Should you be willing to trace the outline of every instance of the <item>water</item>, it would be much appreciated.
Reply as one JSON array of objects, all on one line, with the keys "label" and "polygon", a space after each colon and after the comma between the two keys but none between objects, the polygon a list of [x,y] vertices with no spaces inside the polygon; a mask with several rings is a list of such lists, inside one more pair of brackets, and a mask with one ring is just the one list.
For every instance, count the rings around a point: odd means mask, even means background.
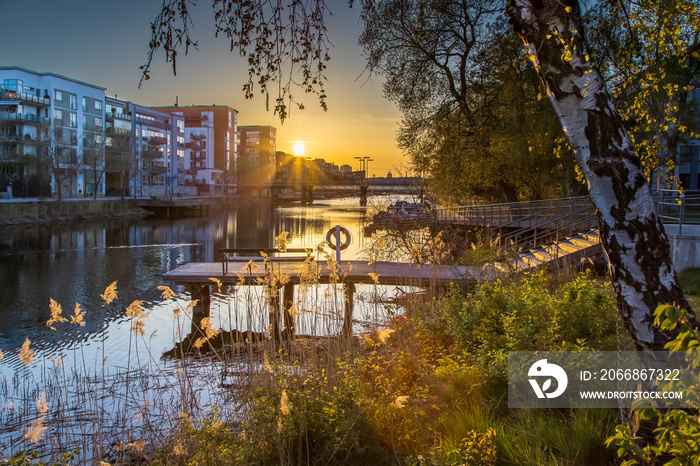
[{"label": "water", "polygon": [[[312,206],[289,205],[284,206],[256,205],[235,208],[203,217],[168,220],[158,219],[121,220],[7,228],[0,231],[0,348],[5,355],[0,372],[19,369],[21,364],[16,357],[25,339],[29,338],[39,357],[59,357],[68,349],[80,345],[88,360],[101,366],[103,348],[109,366],[120,367],[125,364],[131,338],[129,321],[124,310],[135,299],[144,300],[144,309],[150,313],[147,322],[148,343],[156,353],[174,345],[172,303],[163,304],[157,286],[167,284],[161,275],[189,261],[217,261],[219,248],[263,248],[273,246],[275,237],[284,231],[289,232],[288,247],[314,247],[324,240],[326,232],[337,223],[344,226],[352,233],[353,241],[342,257],[345,261],[366,257],[363,248],[368,241],[361,233],[371,214],[358,205],[357,199],[321,200]],[[85,312],[85,327],[61,323],[54,332],[45,325],[50,316],[49,299],[53,299],[62,306],[64,316],[72,313],[77,302]],[[113,281],[117,281],[118,299],[106,307],[99,296]],[[189,298],[183,290],[173,287],[181,304]],[[225,298],[214,296],[211,316],[216,317],[217,304]]]},{"label": "water", "polygon": [[[29,446],[22,438],[29,425],[39,417],[35,403],[42,392],[47,392],[49,419],[59,419],[62,428],[50,428],[44,436],[45,445],[59,439],[85,451],[90,445],[79,443],[95,435],[92,425],[139,425],[139,406],[159,401],[159,414],[168,415],[163,407],[179,407],[178,380],[178,362],[160,358],[189,332],[190,323],[173,317],[173,307],[186,307],[190,297],[181,288],[163,281],[162,274],[190,261],[216,261],[219,248],[265,248],[273,246],[275,237],[285,230],[289,247],[314,247],[324,240],[329,229],[339,223],[350,231],[354,240],[341,258],[347,260],[367,258],[364,248],[370,241],[361,234],[374,209],[359,207],[358,199],[319,200],[315,205],[256,205],[234,208],[205,217],[178,219],[132,219],[2,228],[0,232],[0,348],[4,356],[0,364],[0,459]],[[211,307],[213,328],[265,330],[267,311],[259,289],[242,287],[237,295],[213,293]],[[342,326],[342,316],[323,309],[343,309],[342,294],[319,285],[312,300],[335,301],[328,307],[298,318],[297,331],[320,334]],[[395,287],[358,286],[354,318],[370,325],[387,314],[377,301],[398,291]],[[46,324],[51,316],[49,302],[52,298],[63,307],[63,316],[69,318],[78,302],[84,313],[85,326],[59,322],[52,331]],[[143,300],[143,309],[147,312],[145,336],[134,335],[125,309],[135,300]],[[199,382],[216,380],[222,368],[207,361],[188,361],[188,371],[205,371],[208,375],[196,378]],[[207,406],[216,400],[216,384],[195,388],[198,406]],[[19,360],[20,349],[28,338],[35,354],[29,367]],[[119,297],[107,306],[99,295],[115,280]],[[164,302],[157,286],[172,285],[176,298]],[[70,424],[70,418],[92,419],[96,416],[107,417],[98,422]],[[251,302],[257,303],[257,321],[250,323]],[[126,375],[143,370],[152,375],[127,379]],[[89,398],[89,392],[107,395]],[[94,400],[89,404],[80,404],[83,399]],[[140,386],[147,379],[148,389]]]},{"label": "water", "polygon": [[[163,428],[177,416],[182,400],[177,389],[183,362],[160,358],[190,331],[189,321],[174,318],[173,307],[186,308],[190,298],[183,288],[164,282],[162,274],[190,261],[217,261],[219,248],[265,248],[273,246],[275,237],[286,230],[289,247],[316,247],[337,223],[351,231],[353,241],[341,258],[347,260],[368,258],[365,249],[371,241],[362,235],[374,209],[360,207],[357,199],[321,200],[312,206],[249,205],[203,217],[179,219],[128,219],[67,224],[25,226],[0,229],[0,348],[4,356],[0,364],[0,460],[21,449],[38,447],[22,440],[30,424],[40,417],[35,402],[46,391],[50,408],[46,423],[53,426],[43,435],[43,446],[60,442],[82,450],[87,461],[91,438],[123,428],[136,429],[144,426],[140,406],[152,405],[150,416],[158,415],[164,418]],[[259,288],[242,286],[236,294],[213,292],[211,305],[212,325],[215,329],[264,330],[268,312]],[[307,302],[326,303],[297,319],[297,331],[315,334],[332,333],[342,326],[343,291],[318,285]],[[222,364],[205,360],[189,360],[186,365],[196,398],[195,405],[203,408],[221,401],[226,393],[216,381],[222,374]],[[380,301],[401,291],[394,286],[358,286],[355,301],[355,330],[372,327],[387,315],[387,307]],[[55,324],[56,330],[48,328],[50,298],[63,306],[63,316],[70,319],[77,302],[85,313],[83,327],[69,322]],[[144,337],[133,334],[125,309],[135,300],[142,300],[147,315]],[[29,367],[19,359],[20,349],[28,338],[35,355]],[[100,295],[115,280],[119,298],[106,306]],[[175,299],[162,300],[158,285],[173,285]],[[91,423],[70,421],[78,418],[95,420]]]}]

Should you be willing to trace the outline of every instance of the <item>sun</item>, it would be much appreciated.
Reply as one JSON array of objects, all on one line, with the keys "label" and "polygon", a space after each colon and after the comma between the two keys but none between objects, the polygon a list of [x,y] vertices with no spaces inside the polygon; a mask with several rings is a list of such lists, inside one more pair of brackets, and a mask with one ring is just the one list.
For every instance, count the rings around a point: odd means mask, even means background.
[{"label": "sun", "polygon": [[293,151],[295,155],[299,156],[303,156],[305,153],[305,147],[303,143],[296,143],[293,148]]}]

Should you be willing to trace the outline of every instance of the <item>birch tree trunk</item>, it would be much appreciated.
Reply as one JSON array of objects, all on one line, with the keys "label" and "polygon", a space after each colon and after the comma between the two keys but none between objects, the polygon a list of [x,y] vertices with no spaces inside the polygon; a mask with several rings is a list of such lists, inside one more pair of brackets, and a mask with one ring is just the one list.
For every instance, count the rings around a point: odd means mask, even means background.
[{"label": "birch tree trunk", "polygon": [[650,190],[630,139],[606,89],[604,79],[589,57],[580,20],[578,3],[574,0],[507,0],[507,14],[514,29],[524,42],[525,47],[547,89],[550,101],[561,123],[587,181],[591,198],[597,210],[602,241],[608,260],[620,318],[640,350],[660,350],[672,336],[653,328],[653,312],[660,304],[673,304],[691,310],[680,287],[671,261],[670,246],[661,221],[656,215]]}]

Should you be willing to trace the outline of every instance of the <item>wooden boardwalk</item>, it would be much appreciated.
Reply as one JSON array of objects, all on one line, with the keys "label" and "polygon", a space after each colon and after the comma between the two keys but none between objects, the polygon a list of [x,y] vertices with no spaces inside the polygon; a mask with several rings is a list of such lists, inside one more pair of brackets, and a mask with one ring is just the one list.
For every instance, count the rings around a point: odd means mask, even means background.
[{"label": "wooden boardwalk", "polygon": [[[318,282],[324,284],[335,282],[362,284],[376,283],[371,274],[376,274],[378,283],[384,285],[400,285],[426,287],[434,285],[444,286],[452,282],[475,283],[484,277],[482,267],[476,267],[380,262],[370,264],[366,261],[341,261],[340,281],[337,273],[333,273],[326,262],[313,261],[309,271],[318,278]],[[164,274],[164,278],[179,284],[213,284],[209,277],[215,278],[226,284],[236,284],[255,285],[266,273],[262,259],[254,261],[253,271],[250,271],[247,262],[241,261],[228,263],[228,273],[224,274],[221,262],[188,263]],[[299,284],[302,280],[303,261],[279,261],[272,260],[271,263],[275,274],[281,274],[289,277],[289,281],[294,284]]]},{"label": "wooden boardwalk", "polygon": [[[339,284],[344,286],[345,300],[343,334],[352,335],[352,320],[355,289],[357,284],[401,285],[424,288],[445,287],[451,283],[474,284],[480,281],[492,279],[496,273],[494,269],[485,270],[480,267],[414,264],[386,262],[344,261],[340,262],[340,270],[337,274],[325,261],[313,261],[306,263],[302,260],[272,260],[268,262],[269,273],[262,258],[256,258],[251,268],[247,261],[229,261],[226,274],[221,262],[188,263],[164,274],[164,278],[187,287],[193,300],[197,300],[192,319],[192,333],[199,332],[202,319],[210,315],[210,288],[215,285],[213,278],[228,286],[247,286],[260,285],[266,276],[273,277],[272,285],[282,291],[282,303],[279,298],[279,292],[271,296],[269,320],[273,327],[273,336],[278,342],[280,337],[280,303],[282,308],[284,323],[283,336],[293,338],[295,331],[294,319],[288,312],[293,305],[294,287],[302,283]],[[273,278],[283,276],[287,279],[278,282]]]}]

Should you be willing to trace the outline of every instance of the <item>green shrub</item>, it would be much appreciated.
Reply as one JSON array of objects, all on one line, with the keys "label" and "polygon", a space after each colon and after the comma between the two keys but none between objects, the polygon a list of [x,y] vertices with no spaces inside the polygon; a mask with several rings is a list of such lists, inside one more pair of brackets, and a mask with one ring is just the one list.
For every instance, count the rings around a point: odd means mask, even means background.
[{"label": "green shrub", "polygon": [[357,403],[358,387],[353,379],[343,374],[343,364],[339,362],[336,368],[339,372],[330,381],[325,369],[277,364],[269,366],[269,373],[263,375],[256,388],[247,389],[234,396],[244,410],[244,419],[241,426],[242,431],[238,439],[242,444],[245,464],[361,464],[369,458],[381,457],[382,451],[368,430],[361,411]]},{"label": "green shrub", "polygon": [[521,282],[498,281],[482,285],[479,289],[465,298],[454,292],[439,304],[444,307],[447,318],[448,331],[460,347],[477,358],[487,374],[505,378],[507,366],[507,352],[512,351],[574,351],[590,349],[601,350],[616,350],[618,340],[616,311],[613,297],[608,286],[583,276],[579,276],[568,282],[554,288],[543,272],[531,275]]},{"label": "green shrub", "polygon": [[689,409],[660,409],[644,407],[643,403],[635,403],[633,411],[641,420],[651,422],[656,421],[657,426],[654,431],[655,443],[644,445],[632,426],[618,425],[614,435],[607,440],[608,445],[616,448],[619,457],[625,459],[624,465],[642,464],[649,465],[659,464],[670,465],[691,465],[700,464],[700,417],[697,412],[700,408],[700,376],[697,371],[700,366],[700,333],[690,325],[688,311],[669,305],[662,305],[656,309],[654,325],[662,330],[677,333],[676,337],[665,345],[666,350],[685,352],[688,366],[682,371],[678,381],[659,382],[659,390],[675,390],[683,392],[683,402]]}]

